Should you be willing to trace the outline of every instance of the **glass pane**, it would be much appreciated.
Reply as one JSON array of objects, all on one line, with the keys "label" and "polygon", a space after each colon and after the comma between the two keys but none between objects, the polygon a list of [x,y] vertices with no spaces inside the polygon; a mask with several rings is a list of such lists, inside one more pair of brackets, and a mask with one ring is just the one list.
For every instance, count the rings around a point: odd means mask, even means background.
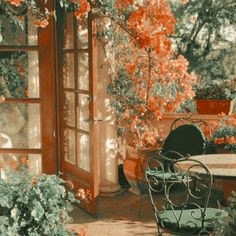
[{"label": "glass pane", "polygon": [[74,82],[74,54],[70,53],[66,53],[64,54],[65,62],[64,60],[63,77],[64,77],[63,79],[64,87],[69,88],[73,88],[75,87]]},{"label": "glass pane", "polygon": [[64,111],[65,117],[65,121],[67,125],[72,126],[74,127],[75,125],[75,94],[72,92],[65,92],[65,102]]},{"label": "glass pane", "polygon": [[0,148],[41,148],[41,139],[40,116],[40,108],[39,104],[22,104],[20,103],[16,104],[12,104],[2,103],[0,106]]},{"label": "glass pane", "polygon": [[9,51],[7,52],[1,52],[0,55],[0,96],[2,95],[6,97],[19,98],[25,98],[29,97],[34,98],[39,98],[39,81],[38,58],[38,52],[13,52]]},{"label": "glass pane", "polygon": [[66,49],[71,48],[75,47],[74,46],[73,28],[73,13],[71,12],[72,13],[67,13],[66,16],[66,24],[64,32],[65,39],[64,46]]},{"label": "glass pane", "polygon": [[75,136],[75,131],[68,129],[66,129],[64,134],[64,138],[65,154],[65,160],[73,164],[75,164],[76,160],[76,153]]},{"label": "glass pane", "polygon": [[[23,22],[24,27],[23,28],[19,26],[14,24],[13,22],[9,21],[9,18],[8,18],[2,14],[0,16],[0,27],[1,25],[0,34],[0,45],[15,45],[19,46],[28,45],[37,45],[38,38],[37,37],[37,28],[33,24],[34,21],[30,15],[29,13],[28,16],[23,18],[24,24]],[[20,6],[18,9],[20,10]]]},{"label": "glass pane", "polygon": [[88,54],[86,53],[78,53],[78,83],[79,89],[84,90],[89,90],[89,69]]},{"label": "glass pane", "polygon": [[79,167],[87,171],[90,171],[90,154],[89,150],[90,140],[89,135],[85,134],[82,134],[78,133],[77,135],[77,139],[78,145],[77,162]]},{"label": "glass pane", "polygon": [[5,178],[6,176],[7,171],[10,169],[21,169],[23,165],[27,165],[30,172],[31,173],[37,175],[41,174],[42,173],[41,160],[41,154],[13,154],[9,153],[7,154],[0,154],[0,166],[3,168],[0,168],[0,178]]},{"label": "glass pane", "polygon": [[78,41],[78,48],[81,49],[88,48],[88,30],[87,21],[83,21],[85,22],[80,22],[80,25],[79,23],[77,33]]},{"label": "glass pane", "polygon": [[78,98],[77,115],[77,127],[80,129],[84,130],[89,131],[89,108],[90,96],[86,94],[78,94]]}]

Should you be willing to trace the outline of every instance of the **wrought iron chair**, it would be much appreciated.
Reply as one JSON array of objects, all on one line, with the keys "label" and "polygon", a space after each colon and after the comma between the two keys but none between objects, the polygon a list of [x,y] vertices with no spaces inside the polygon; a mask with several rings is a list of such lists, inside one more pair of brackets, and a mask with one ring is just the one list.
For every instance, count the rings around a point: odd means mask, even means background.
[{"label": "wrought iron chair", "polygon": [[189,236],[192,235],[208,235],[206,232],[212,231],[214,224],[214,218],[221,216],[227,216],[227,212],[221,209],[209,207],[209,201],[211,193],[213,180],[212,176],[208,168],[204,164],[199,161],[191,159],[191,156],[185,157],[180,154],[178,159],[169,158],[159,154],[160,155],[148,159],[145,165],[145,178],[148,184],[149,194],[157,225],[158,233],[157,235],[161,235],[165,233],[176,233]]},{"label": "wrought iron chair", "polygon": [[[169,134],[163,143],[161,150],[155,153],[153,151],[152,156],[161,154],[167,157],[172,159],[176,159],[180,158],[180,154],[184,156],[193,155],[203,155],[206,151],[207,142],[203,130],[210,130],[208,125],[206,121],[202,120],[203,119],[194,118],[194,113],[189,116],[184,118],[179,118],[175,119],[171,125]],[[141,210],[143,197],[143,193],[142,189],[146,189],[144,186],[144,181],[142,181],[139,210],[139,218],[141,215]],[[144,171],[143,165],[141,167]],[[168,172],[166,175],[168,176]]]},{"label": "wrought iron chair", "polygon": [[[206,130],[210,130],[207,123],[203,120],[199,119],[194,119],[192,114],[191,116],[184,118],[178,118],[173,121],[169,135],[168,135],[163,144],[161,152],[165,154],[169,151],[175,151],[185,156],[188,155],[200,155],[205,153],[206,149],[206,139],[203,131]],[[175,156],[167,156],[170,158],[175,158]],[[168,155],[174,155],[174,153],[172,153]]]}]

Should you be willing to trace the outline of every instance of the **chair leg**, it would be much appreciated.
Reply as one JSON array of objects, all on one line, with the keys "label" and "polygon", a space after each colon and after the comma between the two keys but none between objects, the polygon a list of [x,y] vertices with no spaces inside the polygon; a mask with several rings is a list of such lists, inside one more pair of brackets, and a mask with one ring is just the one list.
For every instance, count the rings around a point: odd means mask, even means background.
[{"label": "chair leg", "polygon": [[143,202],[143,188],[144,190],[143,186],[144,182],[143,184],[143,180],[142,178],[141,186],[140,201],[138,213],[138,218],[141,218],[141,210]]}]

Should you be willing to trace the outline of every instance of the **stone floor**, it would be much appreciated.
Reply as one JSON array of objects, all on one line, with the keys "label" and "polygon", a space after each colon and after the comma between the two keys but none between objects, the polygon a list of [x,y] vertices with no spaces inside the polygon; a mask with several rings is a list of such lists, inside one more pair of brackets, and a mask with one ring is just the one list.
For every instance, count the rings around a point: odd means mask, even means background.
[{"label": "stone floor", "polygon": [[[141,208],[139,217],[140,199],[141,201],[140,195],[137,195],[126,190],[125,189],[122,193],[114,197],[99,197],[99,213],[97,218],[95,218],[79,208],[80,207],[75,207],[72,213],[72,216],[74,220],[73,224],[69,225],[69,228],[76,230],[77,232],[82,229],[87,233],[81,236],[142,236],[157,236],[157,230],[153,214],[149,200],[148,195],[143,195]],[[172,234],[168,234],[169,236]]]},{"label": "stone floor", "polygon": [[138,235],[147,236],[157,235],[156,225],[154,219],[154,217],[147,195],[143,195],[142,205],[139,218],[140,196],[127,191],[125,191],[117,196],[109,198],[107,197],[99,197],[99,213],[97,219],[82,210],[76,207],[72,213],[74,224],[69,226],[75,229],[84,228],[87,233],[87,236],[140,236]]}]

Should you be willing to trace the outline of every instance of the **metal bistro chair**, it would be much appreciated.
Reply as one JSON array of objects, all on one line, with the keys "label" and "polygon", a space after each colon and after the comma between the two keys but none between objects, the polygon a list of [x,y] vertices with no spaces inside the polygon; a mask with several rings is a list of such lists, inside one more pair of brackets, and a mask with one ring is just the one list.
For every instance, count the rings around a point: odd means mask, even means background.
[{"label": "metal bistro chair", "polygon": [[[188,155],[200,155],[205,153],[206,149],[206,144],[207,144],[205,136],[203,130],[209,129],[208,125],[204,120],[198,119],[193,119],[193,113],[192,115],[186,118],[179,118],[175,119],[171,126],[171,129],[169,134],[165,140],[161,152],[164,154],[168,152],[169,151],[175,151],[185,156]],[[175,158],[174,153],[172,153],[171,156],[167,156],[170,158]]]},{"label": "metal bistro chair", "polygon": [[[166,139],[165,139],[162,147],[159,152],[153,152],[151,156],[153,156],[161,154],[169,158],[173,159],[177,159],[183,156],[194,155],[200,155],[205,153],[207,144],[204,134],[203,130],[209,130],[209,126],[204,120],[200,119],[195,119],[193,113],[189,116],[184,118],[176,118],[171,125],[170,132]],[[139,209],[138,214],[141,218],[141,210],[143,197],[143,193],[142,189],[144,189],[144,184],[142,180]],[[142,164],[141,168],[144,169]]]},{"label": "metal bistro chair", "polygon": [[213,178],[208,168],[204,164],[199,161],[191,159],[191,157],[185,157],[180,154],[181,158],[177,159],[168,158],[160,154],[159,156],[153,157],[148,159],[145,165],[145,178],[148,184],[149,194],[158,230],[156,235],[162,235],[165,233],[171,233],[181,235],[208,235],[213,229],[215,217],[216,218],[227,216],[227,212],[221,209],[209,207],[209,203],[212,187]]}]

